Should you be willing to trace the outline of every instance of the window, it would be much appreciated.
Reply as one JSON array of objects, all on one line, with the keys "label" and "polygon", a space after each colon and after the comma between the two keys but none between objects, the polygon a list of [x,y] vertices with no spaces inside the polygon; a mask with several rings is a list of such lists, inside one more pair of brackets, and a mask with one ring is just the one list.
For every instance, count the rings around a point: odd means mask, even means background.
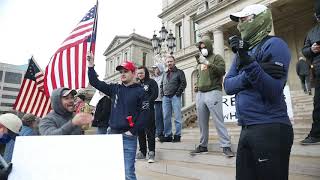
[{"label": "window", "polygon": [[0,81],[2,81],[2,77],[3,71],[0,71]]},{"label": "window", "polygon": [[146,52],[143,52],[142,59],[142,65],[145,66],[146,66],[147,54]]},{"label": "window", "polygon": [[118,56],[117,59],[116,66],[120,65],[120,56]]},{"label": "window", "polygon": [[209,9],[209,5],[208,1],[205,1],[205,9],[208,10]]},{"label": "window", "polygon": [[176,28],[177,28],[176,32],[177,42],[177,47],[178,49],[182,49],[183,47],[183,33],[182,24],[180,23],[181,24],[177,24]]},{"label": "window", "polygon": [[6,91],[10,91],[19,92],[20,89],[18,88],[4,87],[3,86],[3,90]]},{"label": "window", "polygon": [[1,103],[1,106],[12,107],[14,105],[11,103]]},{"label": "window", "polygon": [[192,21],[191,22],[191,33],[192,31],[191,37],[192,43],[196,43],[200,41],[199,25],[195,22],[193,21],[194,17],[195,16],[191,17]]},{"label": "window", "polygon": [[5,74],[5,78],[4,82],[6,83],[19,84],[21,83],[22,74],[18,73],[10,72],[6,72]]},{"label": "window", "polygon": [[127,53],[126,51],[124,54],[124,61],[128,60]]},{"label": "window", "polygon": [[111,59],[110,64],[110,70],[109,68],[111,75],[113,71],[114,73],[113,61]]},{"label": "window", "polygon": [[6,95],[2,95],[2,98],[5,99],[16,99],[17,97],[18,96]]}]

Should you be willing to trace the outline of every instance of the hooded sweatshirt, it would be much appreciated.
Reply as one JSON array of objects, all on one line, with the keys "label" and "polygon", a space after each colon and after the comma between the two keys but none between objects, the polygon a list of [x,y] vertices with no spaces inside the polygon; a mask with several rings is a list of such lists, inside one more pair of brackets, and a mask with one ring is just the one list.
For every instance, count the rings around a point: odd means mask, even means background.
[{"label": "hooded sweatshirt", "polygon": [[[199,43],[199,47],[200,47],[200,43],[204,43],[205,44],[205,48],[208,50],[208,54],[206,58],[209,62],[208,66],[203,64],[198,63],[197,68],[197,73],[198,73],[196,85],[197,86],[199,91],[204,92],[205,92],[213,90],[222,90],[222,80],[223,76],[225,73],[225,63],[221,55],[214,55],[211,40],[207,39]],[[197,58],[197,62],[199,62],[198,60]]]},{"label": "hooded sweatshirt", "polygon": [[[88,70],[89,81],[91,85],[97,89],[110,97],[112,102],[111,105],[111,112],[109,122],[109,126],[114,132],[123,133],[129,130],[133,135],[137,135],[139,131],[141,131],[144,129],[146,120],[145,118],[147,113],[149,109],[149,103],[145,95],[145,92],[141,85],[136,83],[128,86],[126,86],[123,84],[107,84],[103,81],[100,81],[97,77],[97,75],[93,67],[89,67]],[[134,124],[133,127],[130,127],[130,124],[127,118],[130,116],[132,116]]]},{"label": "hooded sweatshirt", "polygon": [[156,100],[154,101],[162,101],[162,99],[160,91],[160,86],[163,79],[164,65],[160,63],[158,63],[154,65],[159,69],[160,73],[158,76],[154,76],[154,79],[157,83],[159,92],[158,90],[158,96]]},{"label": "hooded sweatshirt", "polygon": [[49,113],[40,121],[39,126],[39,130],[41,135],[78,135],[82,134],[81,128],[78,126],[73,125],[71,121],[73,117],[73,113],[67,111],[62,105],[62,91],[68,88],[58,88],[53,91],[51,97],[52,111]]},{"label": "hooded sweatshirt", "polygon": [[142,85],[145,91],[146,98],[147,98],[149,102],[150,108],[153,108],[154,106],[154,102],[158,96],[159,92],[158,86],[156,81],[155,80],[150,78],[149,72],[147,68],[145,66],[144,68],[145,74],[145,78],[142,80],[140,80],[141,85]]}]

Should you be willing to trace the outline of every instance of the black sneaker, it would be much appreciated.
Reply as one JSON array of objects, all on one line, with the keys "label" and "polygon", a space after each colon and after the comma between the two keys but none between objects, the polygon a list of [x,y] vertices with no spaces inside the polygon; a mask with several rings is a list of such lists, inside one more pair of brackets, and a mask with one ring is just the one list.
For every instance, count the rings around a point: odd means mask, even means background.
[{"label": "black sneaker", "polygon": [[223,147],[223,154],[227,157],[234,157],[235,156],[233,151],[232,151],[230,147]]},{"label": "black sneaker", "polygon": [[309,137],[307,137],[299,143],[303,144],[301,145],[315,145],[320,144],[320,138],[316,138],[308,136]]},{"label": "black sneaker", "polygon": [[195,147],[197,148],[189,153],[192,155],[203,154],[207,154],[208,152],[208,151],[207,147],[203,147],[199,145],[200,146]]},{"label": "black sneaker", "polygon": [[172,141],[173,143],[180,142],[181,142],[181,136],[177,135],[174,135],[174,137]]},{"label": "black sneaker", "polygon": [[159,140],[162,144],[162,142],[172,142],[172,136],[164,137],[166,136],[161,136],[160,138],[159,136]]}]

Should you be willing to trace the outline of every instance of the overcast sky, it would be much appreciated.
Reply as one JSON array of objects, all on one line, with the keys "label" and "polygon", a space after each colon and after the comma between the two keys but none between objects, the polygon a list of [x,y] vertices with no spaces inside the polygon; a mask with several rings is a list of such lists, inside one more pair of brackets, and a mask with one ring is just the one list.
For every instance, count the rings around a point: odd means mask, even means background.
[{"label": "overcast sky", "polygon": [[[1,41],[0,46],[1,51],[0,56],[0,62],[19,65],[27,63],[32,54],[40,66],[44,70],[53,54],[62,42],[91,7],[95,4],[96,0],[4,0],[0,0],[0,21],[1,25],[0,32],[0,37]],[[132,33],[134,28],[136,33],[151,38],[154,30],[160,31],[161,25],[161,20],[157,17],[162,11],[161,0],[99,0],[99,10],[98,31],[96,45],[96,69],[103,77],[105,73],[105,61],[103,53],[116,35],[128,35]]]}]

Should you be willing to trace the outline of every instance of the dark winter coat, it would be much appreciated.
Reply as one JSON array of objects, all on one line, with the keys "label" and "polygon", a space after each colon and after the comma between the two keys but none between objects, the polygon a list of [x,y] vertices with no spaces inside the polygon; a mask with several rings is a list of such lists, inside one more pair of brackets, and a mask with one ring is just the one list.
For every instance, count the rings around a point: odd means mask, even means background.
[{"label": "dark winter coat", "polygon": [[95,127],[109,127],[109,119],[111,111],[111,99],[107,96],[105,96],[101,98],[96,106],[95,114],[94,115],[94,119],[92,123],[92,126]]}]

